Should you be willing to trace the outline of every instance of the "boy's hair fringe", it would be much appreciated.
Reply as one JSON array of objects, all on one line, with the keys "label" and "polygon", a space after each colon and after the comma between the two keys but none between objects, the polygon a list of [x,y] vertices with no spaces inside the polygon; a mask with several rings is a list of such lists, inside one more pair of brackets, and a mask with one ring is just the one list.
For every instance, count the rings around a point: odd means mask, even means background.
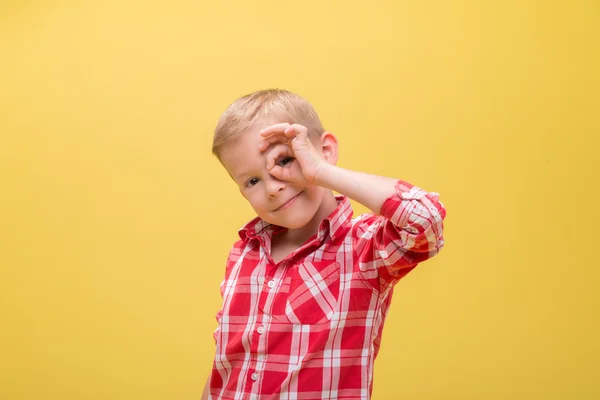
[{"label": "boy's hair fringe", "polygon": [[220,118],[214,132],[212,151],[215,156],[220,159],[221,151],[225,145],[234,141],[247,129],[256,122],[268,117],[273,117],[279,122],[297,123],[306,126],[310,136],[319,137],[325,131],[316,112],[310,103],[303,98],[289,91],[281,89],[265,89],[248,94],[233,102],[225,111]]}]

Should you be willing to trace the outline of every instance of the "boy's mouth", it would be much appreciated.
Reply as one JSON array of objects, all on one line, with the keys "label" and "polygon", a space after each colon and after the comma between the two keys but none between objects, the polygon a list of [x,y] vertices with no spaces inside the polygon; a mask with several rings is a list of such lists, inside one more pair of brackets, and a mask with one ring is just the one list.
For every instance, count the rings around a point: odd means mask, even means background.
[{"label": "boy's mouth", "polygon": [[296,195],[294,196],[282,205],[279,207],[273,210],[274,211],[278,211],[286,208],[292,205],[295,201],[299,195],[303,193],[303,190]]}]

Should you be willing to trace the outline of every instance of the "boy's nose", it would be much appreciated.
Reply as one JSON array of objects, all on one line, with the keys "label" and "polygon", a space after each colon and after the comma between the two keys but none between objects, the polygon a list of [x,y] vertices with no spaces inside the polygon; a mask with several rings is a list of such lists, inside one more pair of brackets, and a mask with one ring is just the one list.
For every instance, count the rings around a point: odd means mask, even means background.
[{"label": "boy's nose", "polygon": [[272,197],[276,196],[279,192],[283,191],[286,187],[285,182],[279,180],[272,178],[274,179],[270,179],[266,186],[267,190],[267,193],[268,197]]}]

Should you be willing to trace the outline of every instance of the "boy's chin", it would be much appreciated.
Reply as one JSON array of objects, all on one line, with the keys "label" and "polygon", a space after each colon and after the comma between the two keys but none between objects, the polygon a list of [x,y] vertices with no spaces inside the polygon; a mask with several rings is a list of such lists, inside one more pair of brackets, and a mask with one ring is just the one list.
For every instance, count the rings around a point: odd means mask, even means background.
[{"label": "boy's chin", "polygon": [[290,216],[287,218],[279,219],[276,221],[270,222],[276,225],[284,227],[288,229],[299,229],[305,227],[309,223],[311,219],[306,215],[299,215],[295,216]]},{"label": "boy's chin", "polygon": [[288,229],[298,229],[302,228],[308,224],[308,221],[304,221],[306,222],[299,222],[289,223],[285,223],[280,226],[282,226]]}]

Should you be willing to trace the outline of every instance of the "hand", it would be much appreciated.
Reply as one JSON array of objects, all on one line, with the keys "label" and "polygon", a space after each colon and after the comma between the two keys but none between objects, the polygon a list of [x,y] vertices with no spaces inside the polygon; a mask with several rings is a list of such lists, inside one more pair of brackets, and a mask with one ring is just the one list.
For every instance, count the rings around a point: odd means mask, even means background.
[{"label": "hand", "polygon": [[308,131],[306,127],[298,124],[280,123],[266,128],[259,133],[263,139],[259,145],[259,150],[263,152],[270,148],[267,158],[267,169],[275,178],[286,181],[299,184],[315,184],[316,179],[319,171],[326,162],[321,153],[311,142],[308,137]]}]

